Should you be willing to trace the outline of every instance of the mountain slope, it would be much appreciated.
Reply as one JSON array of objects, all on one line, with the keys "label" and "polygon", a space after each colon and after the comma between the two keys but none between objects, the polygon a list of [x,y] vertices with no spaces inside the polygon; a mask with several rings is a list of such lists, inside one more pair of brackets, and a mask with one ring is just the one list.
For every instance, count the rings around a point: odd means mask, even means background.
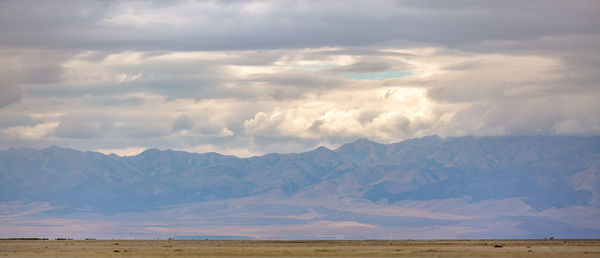
[{"label": "mountain slope", "polygon": [[[312,151],[292,154],[270,154],[258,157],[240,158],[213,153],[198,154],[178,151],[150,149],[135,156],[122,157],[55,147],[40,150],[28,149],[11,149],[0,152],[0,214],[15,216],[13,207],[55,207],[37,214],[36,220],[70,212],[90,212],[112,216],[125,216],[120,214],[138,214],[164,220],[163,209],[175,209],[168,214],[180,214],[181,218],[202,219],[202,223],[230,225],[289,223],[296,225],[289,230],[329,223],[333,230],[340,225],[363,228],[365,237],[378,237],[377,233],[367,233],[369,227],[406,227],[423,220],[431,226],[452,228],[459,227],[487,228],[479,223],[493,219],[521,228],[500,234],[509,237],[538,235],[549,228],[535,226],[536,232],[523,233],[528,227],[517,226],[542,216],[547,221],[562,222],[564,231],[576,237],[600,236],[600,224],[593,222],[600,212],[600,137],[474,137],[442,138],[431,136],[390,144],[381,144],[363,139],[342,146],[335,150],[320,147]],[[492,234],[487,232],[458,235],[474,237]],[[203,207],[201,211],[191,207]],[[205,216],[197,217],[198,212]]]},{"label": "mountain slope", "polygon": [[591,199],[595,190],[586,185],[585,175],[594,176],[600,156],[600,137],[467,137],[443,139],[433,136],[386,145],[363,139],[343,146],[334,151],[322,147],[309,152],[294,154],[273,154],[245,159],[213,153],[199,154],[167,150],[150,149],[135,156],[125,157],[65,149],[53,146],[42,150],[14,149],[0,152],[0,201],[46,201],[75,206],[85,205],[100,208],[137,208],[196,201],[242,197],[270,191],[280,191],[289,196],[305,188],[322,184],[347,189],[339,194],[346,195],[362,194],[365,199],[376,201],[386,199],[390,202],[406,200],[424,200],[465,197],[477,200],[523,197],[535,208],[561,207],[587,204]]}]

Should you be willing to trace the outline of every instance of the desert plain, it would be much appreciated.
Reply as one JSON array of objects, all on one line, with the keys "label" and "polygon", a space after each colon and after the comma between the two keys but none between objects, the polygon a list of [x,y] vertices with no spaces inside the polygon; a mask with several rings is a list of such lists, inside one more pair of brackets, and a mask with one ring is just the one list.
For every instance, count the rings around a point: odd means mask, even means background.
[{"label": "desert plain", "polygon": [[334,257],[600,257],[600,240],[402,240],[398,241],[376,240],[314,240],[292,241],[248,240],[1,240],[0,245],[0,256],[11,257],[115,257],[119,256],[130,257],[287,257],[304,257],[311,256]]}]

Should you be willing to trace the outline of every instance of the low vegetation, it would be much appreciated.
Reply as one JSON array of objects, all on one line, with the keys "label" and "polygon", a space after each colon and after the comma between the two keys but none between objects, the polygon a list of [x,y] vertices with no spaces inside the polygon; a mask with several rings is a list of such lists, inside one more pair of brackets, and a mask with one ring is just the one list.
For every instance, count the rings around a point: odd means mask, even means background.
[{"label": "low vegetation", "polygon": [[93,241],[77,240],[55,241],[49,240],[43,241],[21,240],[13,240],[0,241],[0,256],[21,257],[101,257],[119,255],[138,257],[164,256],[205,257],[222,257],[243,256],[266,257],[299,257],[316,256],[339,257],[494,257],[600,257],[600,240],[460,240],[414,241],[416,240],[396,241],[370,240],[361,241],[343,240],[296,241],[229,240],[99,240]]}]

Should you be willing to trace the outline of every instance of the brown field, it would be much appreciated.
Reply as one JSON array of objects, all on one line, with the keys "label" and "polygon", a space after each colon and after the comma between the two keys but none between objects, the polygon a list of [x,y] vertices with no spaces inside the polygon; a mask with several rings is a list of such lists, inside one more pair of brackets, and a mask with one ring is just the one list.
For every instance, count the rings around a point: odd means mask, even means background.
[{"label": "brown field", "polygon": [[304,257],[308,256],[345,257],[351,256],[358,257],[600,257],[600,240],[473,240],[455,241],[451,240],[429,241],[370,241],[330,240],[308,241],[217,240],[61,240],[1,240],[0,245],[0,256],[17,257],[97,257],[116,256],[139,257],[162,257],[167,256],[190,257]]}]

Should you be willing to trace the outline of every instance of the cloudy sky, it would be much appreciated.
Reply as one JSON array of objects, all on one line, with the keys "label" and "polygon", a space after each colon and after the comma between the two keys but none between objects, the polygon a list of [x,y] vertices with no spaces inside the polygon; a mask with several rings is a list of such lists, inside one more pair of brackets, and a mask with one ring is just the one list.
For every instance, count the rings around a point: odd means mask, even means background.
[{"label": "cloudy sky", "polygon": [[600,135],[600,1],[280,1],[18,1],[0,1],[0,148],[21,147],[43,148],[52,145],[128,155],[150,147],[201,152],[211,151],[242,156],[305,151],[321,145],[333,148],[358,138],[366,138],[385,143],[434,134],[442,136],[485,135]]}]

